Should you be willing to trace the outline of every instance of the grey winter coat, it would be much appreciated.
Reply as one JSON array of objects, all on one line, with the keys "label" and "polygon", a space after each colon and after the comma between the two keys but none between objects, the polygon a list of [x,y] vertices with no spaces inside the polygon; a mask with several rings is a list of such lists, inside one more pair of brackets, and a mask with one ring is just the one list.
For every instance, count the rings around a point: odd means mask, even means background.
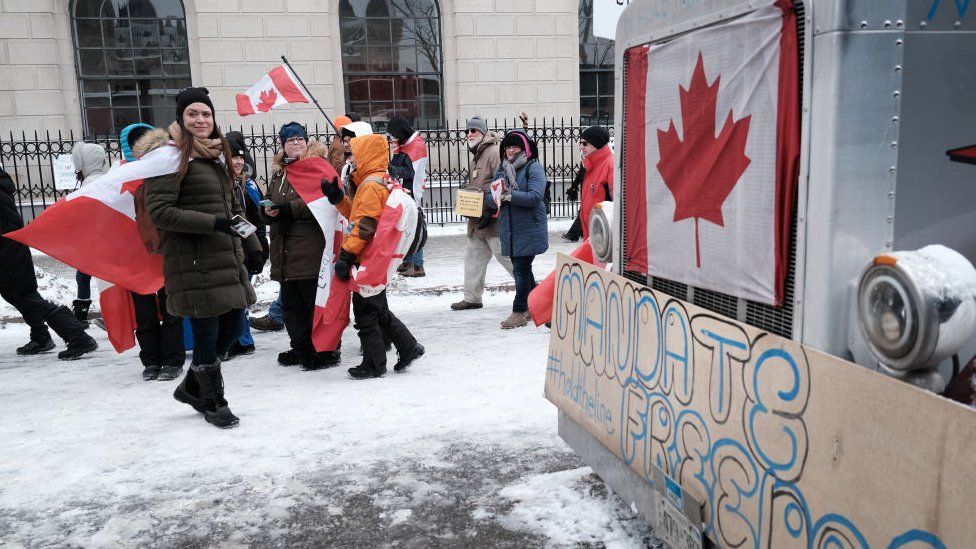
[{"label": "grey winter coat", "polygon": [[[228,218],[245,214],[242,205],[237,202],[223,166],[215,160],[194,159],[189,162],[183,181],[177,181],[176,173],[145,180],[147,210],[153,222],[166,233],[162,247],[167,309],[175,316],[197,318],[215,317],[235,309],[242,309],[255,303],[256,297],[244,263],[245,252],[261,252],[260,243],[254,234],[245,240],[213,229],[216,217]],[[147,133],[136,146],[142,145]]]},{"label": "grey winter coat", "polygon": [[[532,159],[516,172],[515,184],[511,190],[511,202],[502,201],[498,222],[502,254],[508,257],[534,256],[544,253],[548,248],[548,235],[546,209],[543,198],[547,181],[543,167],[536,159]],[[504,167],[499,167],[493,179],[505,178]],[[495,207],[490,191],[486,191],[485,202]]]},{"label": "grey winter coat", "polygon": [[84,185],[99,177],[107,172],[110,166],[108,155],[104,148],[94,143],[82,142],[78,142],[73,145],[71,155],[73,165],[76,172],[81,172],[84,179],[81,185]]}]

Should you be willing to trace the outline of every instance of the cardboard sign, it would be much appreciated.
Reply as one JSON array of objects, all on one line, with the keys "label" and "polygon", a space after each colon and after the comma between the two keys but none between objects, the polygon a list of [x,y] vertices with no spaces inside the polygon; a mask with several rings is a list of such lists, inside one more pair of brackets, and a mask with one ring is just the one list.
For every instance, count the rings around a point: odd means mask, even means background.
[{"label": "cardboard sign", "polygon": [[458,189],[457,196],[456,207],[455,211],[458,215],[476,218],[480,218],[483,211],[483,204],[484,196],[482,192],[468,190],[462,189]]},{"label": "cardboard sign", "polygon": [[976,491],[976,411],[841,359],[702,309],[565,255],[560,254],[544,395],[655,488],[653,470],[657,466],[703,505],[703,534],[723,547],[966,547],[976,538],[976,523],[971,517]]},{"label": "cardboard sign", "polygon": [[78,184],[75,168],[70,154],[62,154],[55,156],[52,165],[56,190],[73,190],[77,188]]}]

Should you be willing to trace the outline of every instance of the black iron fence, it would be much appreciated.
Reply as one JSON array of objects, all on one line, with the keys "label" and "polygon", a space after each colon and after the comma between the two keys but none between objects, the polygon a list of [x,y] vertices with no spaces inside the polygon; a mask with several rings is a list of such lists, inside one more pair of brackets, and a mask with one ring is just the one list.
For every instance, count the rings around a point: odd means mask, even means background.
[{"label": "black iron fence", "polygon": [[[52,134],[51,132],[28,134],[0,136],[0,163],[14,179],[16,187],[16,199],[26,221],[30,221],[58,199],[71,192],[72,188],[55,188],[54,163],[58,155],[69,154],[76,139],[73,132]],[[452,128],[420,130],[427,144],[429,153],[428,186],[423,202],[429,223],[442,224],[462,221],[454,212],[456,193],[460,184],[468,179],[470,155],[467,149],[465,125],[456,122]],[[582,127],[572,119],[552,119],[533,120],[524,128],[537,142],[541,159],[551,184],[551,218],[566,218],[576,216],[578,204],[567,199],[565,193],[580,167],[579,142]],[[266,182],[271,169],[273,156],[278,151],[277,126],[228,127],[225,131],[238,130],[244,134],[245,142],[257,164],[256,180]],[[114,162],[122,157],[117,139],[88,139],[105,147]],[[309,137],[328,143],[332,139],[331,128],[316,125],[309,128]],[[496,120],[490,125],[500,132],[524,126],[513,120]]]}]

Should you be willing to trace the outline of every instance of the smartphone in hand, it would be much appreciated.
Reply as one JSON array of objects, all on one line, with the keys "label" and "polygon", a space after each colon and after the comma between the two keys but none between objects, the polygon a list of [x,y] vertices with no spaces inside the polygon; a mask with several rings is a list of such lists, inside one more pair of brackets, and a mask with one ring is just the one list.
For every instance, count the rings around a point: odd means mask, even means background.
[{"label": "smartphone in hand", "polygon": [[260,206],[271,209],[277,209],[278,207],[274,202],[268,199],[262,199],[259,203]]},{"label": "smartphone in hand", "polygon": [[242,238],[247,238],[256,232],[257,227],[248,221],[241,215],[236,215],[231,218],[232,225],[231,226],[232,230]]}]

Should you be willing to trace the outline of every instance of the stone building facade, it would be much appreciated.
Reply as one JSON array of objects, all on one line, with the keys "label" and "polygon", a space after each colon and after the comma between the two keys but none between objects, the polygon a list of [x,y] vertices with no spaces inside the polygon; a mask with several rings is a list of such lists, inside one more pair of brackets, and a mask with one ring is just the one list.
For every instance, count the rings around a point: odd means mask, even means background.
[{"label": "stone building facade", "polygon": [[[408,103],[426,102],[428,118],[447,126],[474,114],[509,119],[522,110],[536,117],[580,117],[581,86],[581,3],[571,0],[0,0],[0,133],[70,130],[76,135],[109,134],[134,116],[159,125],[172,116],[172,94],[187,83],[210,88],[220,125],[271,125],[293,120],[323,126],[323,119],[313,105],[288,105],[272,112],[241,118],[236,113],[235,94],[245,91],[286,56],[329,115],[346,112],[366,89],[381,90],[391,81],[394,89],[406,81],[412,89],[402,97],[382,97],[382,105],[372,105],[377,122]],[[439,38],[431,39],[430,60],[397,71],[399,10],[433,4]],[[350,82],[351,59],[367,50],[382,70]],[[161,19],[173,16],[177,22],[123,23],[104,20],[120,12],[136,21],[147,10],[157,10]],[[124,71],[135,71],[129,80],[156,78],[153,89],[126,88]],[[381,19],[368,19],[361,30],[354,19],[362,12],[367,18],[385,14],[393,29],[388,32]],[[423,66],[437,74],[424,82],[409,74]],[[172,10],[182,10],[182,27]],[[393,41],[392,54],[385,41]]]}]

